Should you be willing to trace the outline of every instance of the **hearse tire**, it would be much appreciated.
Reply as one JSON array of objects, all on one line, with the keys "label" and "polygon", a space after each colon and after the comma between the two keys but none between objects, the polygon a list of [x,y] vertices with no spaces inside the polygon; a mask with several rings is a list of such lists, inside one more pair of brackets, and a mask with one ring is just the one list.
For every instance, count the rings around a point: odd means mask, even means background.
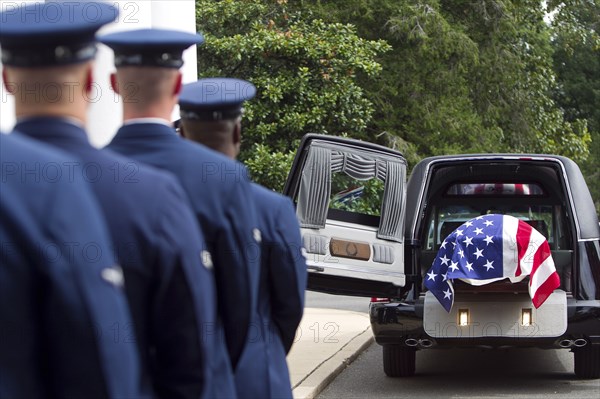
[{"label": "hearse tire", "polygon": [[383,345],[383,366],[385,374],[390,377],[409,377],[415,375],[416,355],[416,349],[406,347],[399,345]]},{"label": "hearse tire", "polygon": [[581,379],[595,379],[600,378],[600,345],[593,345],[589,344],[574,351],[574,370],[577,377]]}]

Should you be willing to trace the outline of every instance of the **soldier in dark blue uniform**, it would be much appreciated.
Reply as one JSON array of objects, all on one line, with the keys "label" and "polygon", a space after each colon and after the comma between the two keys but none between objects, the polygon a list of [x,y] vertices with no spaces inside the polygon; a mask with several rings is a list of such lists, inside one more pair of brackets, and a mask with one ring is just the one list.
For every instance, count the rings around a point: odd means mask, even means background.
[{"label": "soldier in dark blue uniform", "polygon": [[0,398],[141,398],[139,357],[135,345],[113,341],[109,326],[127,325],[131,321],[122,287],[122,271],[115,263],[106,226],[96,202],[80,175],[70,174],[68,168],[76,160],[23,137],[0,134]]},{"label": "soldier in dark blue uniform", "polygon": [[[210,395],[209,386],[213,371],[210,361],[220,351],[225,353],[224,346],[205,338],[206,331],[216,323],[216,294],[210,257],[184,192],[173,176],[110,152],[96,149],[90,145],[83,126],[88,103],[85,98],[92,84],[92,60],[96,49],[95,32],[102,25],[116,18],[116,9],[108,4],[96,3],[94,15],[82,12],[89,9],[91,3],[45,3],[19,9],[4,16],[0,37],[6,86],[15,96],[18,132],[62,149],[80,159],[72,167],[72,171],[88,181],[104,213],[116,253],[125,274],[125,289],[134,323],[105,326],[115,340],[138,345],[140,352],[144,388],[166,398],[196,398]],[[47,87],[54,87],[51,99],[43,89]],[[32,26],[27,20],[37,17],[37,23]]]},{"label": "soldier in dark blue uniform", "polygon": [[182,53],[185,48],[198,42],[199,35],[181,32],[151,29],[110,34],[98,39],[114,50],[117,73],[111,77],[114,89],[123,97],[124,125],[120,128],[108,148],[132,158],[172,172],[178,177],[191,202],[194,211],[211,249],[217,281],[218,309],[224,328],[231,366],[235,369],[243,351],[250,324],[251,311],[255,305],[260,267],[260,245],[261,235],[257,225],[246,169],[240,164],[200,145],[180,138],[173,127],[166,124],[176,104],[181,84],[181,74],[178,69],[183,64]]},{"label": "soldier in dark blue uniform", "polygon": [[[235,373],[236,387],[240,396],[259,398],[292,398],[286,358],[294,340],[295,332],[302,317],[307,274],[305,259],[302,253],[300,230],[293,205],[290,199],[258,185],[252,184],[252,195],[257,208],[263,241],[261,274],[258,301],[253,316],[253,329],[250,333],[248,344]],[[232,158],[236,158],[239,152],[241,137],[241,119],[243,102],[254,97],[256,90],[251,83],[237,79],[215,78],[202,80],[184,86],[179,101],[181,117],[180,130],[183,136],[203,144]]]}]

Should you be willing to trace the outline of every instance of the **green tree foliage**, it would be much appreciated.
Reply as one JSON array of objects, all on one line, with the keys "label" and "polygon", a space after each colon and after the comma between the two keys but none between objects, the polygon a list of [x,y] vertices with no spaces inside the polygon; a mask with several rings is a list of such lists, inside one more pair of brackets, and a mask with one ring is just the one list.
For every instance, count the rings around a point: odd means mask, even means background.
[{"label": "green tree foliage", "polygon": [[336,1],[320,1],[321,14],[353,22],[358,26],[360,34],[370,38],[380,37],[391,43],[393,50],[382,56],[383,72],[375,85],[365,86],[369,96],[376,105],[377,112],[370,128],[374,135],[384,132],[385,144],[392,144],[407,155],[412,164],[424,155],[464,152],[466,145],[474,151],[483,151],[497,141],[498,131],[486,130],[481,117],[475,111],[469,95],[468,76],[470,72],[469,68],[479,62],[477,46],[464,32],[461,26],[453,26],[441,15],[438,1],[429,2],[354,0],[341,9]]},{"label": "green tree foliage", "polygon": [[[376,105],[375,122],[368,127],[375,133],[386,132],[411,159],[431,155],[465,152],[492,152],[499,151],[560,153],[581,161],[587,157],[589,137],[585,124],[578,120],[566,121],[550,95],[555,83],[552,65],[551,29],[545,24],[542,3],[537,0],[351,0],[347,1],[321,0],[312,8],[318,15],[356,24],[360,35],[369,38],[384,38],[394,49],[382,56],[383,71],[376,86],[364,86],[368,96]],[[309,1],[301,1],[301,7],[311,7]]]},{"label": "green tree foliage", "polygon": [[[332,195],[330,201],[329,208],[336,209],[369,215],[380,216],[380,212],[383,199],[384,189],[384,182],[375,178],[359,181],[342,172],[340,173],[333,173],[331,184]],[[361,189],[360,194],[355,197],[349,197],[344,196],[348,190]]]},{"label": "green tree foliage", "polygon": [[365,96],[364,91],[357,83],[357,74],[370,79],[380,73],[381,65],[374,59],[377,55],[388,50],[389,46],[382,40],[366,40],[359,37],[352,25],[307,18],[301,10],[291,11],[287,9],[287,1],[244,0],[197,1],[197,28],[207,39],[199,54],[199,76],[226,76],[247,79],[256,85],[259,93],[256,99],[247,104],[244,120],[244,143],[242,155],[252,174],[258,181],[272,188],[281,189],[299,139],[306,133],[313,132],[368,138],[364,133],[373,113],[373,106]]},{"label": "green tree foliage", "polygon": [[[567,94],[567,85],[555,71],[556,37],[563,38],[564,48],[573,54],[590,29],[583,24],[582,13],[579,8],[594,9],[597,0],[379,0],[197,0],[197,29],[206,34],[207,40],[199,55],[200,76],[233,76],[251,80],[259,89],[258,98],[248,104],[245,122],[244,160],[261,183],[280,189],[298,139],[308,131],[349,136],[385,144],[402,151],[412,165],[426,155],[483,152],[536,152],[566,155],[581,163],[589,157],[593,117],[571,112],[577,108],[564,102],[568,98],[580,98],[578,93]],[[554,16],[554,25],[543,20],[548,12]]]},{"label": "green tree foliage", "polygon": [[568,121],[586,120],[592,140],[590,147],[590,156],[581,166],[596,203],[596,209],[600,214],[600,3],[590,0],[583,0],[572,3],[562,4],[562,12],[552,21],[556,34],[553,41],[554,53],[554,70],[556,71],[558,84],[554,96],[556,102],[564,111],[566,117]]}]

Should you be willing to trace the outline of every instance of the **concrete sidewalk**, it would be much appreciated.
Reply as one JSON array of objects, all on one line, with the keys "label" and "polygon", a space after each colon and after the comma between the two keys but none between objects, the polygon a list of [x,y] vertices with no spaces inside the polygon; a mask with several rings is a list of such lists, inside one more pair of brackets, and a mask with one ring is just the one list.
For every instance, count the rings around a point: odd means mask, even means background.
[{"label": "concrete sidewalk", "polygon": [[296,340],[287,358],[289,367],[294,399],[312,399],[317,395],[350,363],[365,349],[374,341],[370,327],[368,314],[349,311],[330,309],[306,308],[296,335]]}]

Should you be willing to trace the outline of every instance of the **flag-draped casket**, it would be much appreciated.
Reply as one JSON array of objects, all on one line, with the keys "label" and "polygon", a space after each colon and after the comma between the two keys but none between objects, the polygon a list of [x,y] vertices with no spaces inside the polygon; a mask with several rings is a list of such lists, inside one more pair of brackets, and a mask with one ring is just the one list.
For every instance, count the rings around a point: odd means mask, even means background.
[{"label": "flag-draped casket", "polygon": [[449,312],[454,300],[454,292],[452,280],[459,279],[473,285],[483,285],[508,278],[514,284],[529,276],[529,293],[536,308],[540,307],[548,297],[560,284],[559,276],[556,272],[549,245],[545,237],[526,222],[509,215],[489,214],[466,221],[445,238],[430,269],[424,277],[426,286],[435,296],[443,307]]}]

